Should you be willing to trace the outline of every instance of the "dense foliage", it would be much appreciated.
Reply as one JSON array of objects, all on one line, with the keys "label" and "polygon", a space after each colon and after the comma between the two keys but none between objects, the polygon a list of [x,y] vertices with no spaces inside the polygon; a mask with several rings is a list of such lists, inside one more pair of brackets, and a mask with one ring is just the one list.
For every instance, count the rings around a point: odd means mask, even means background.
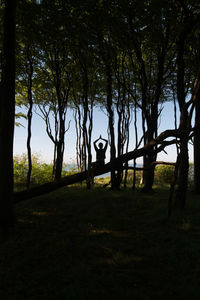
[{"label": "dense foliage", "polygon": [[[31,182],[31,186],[40,185],[48,182],[53,181],[53,173],[52,175],[53,163],[49,164],[42,162],[39,155],[33,153],[32,158],[32,171]],[[15,190],[25,189],[26,187],[26,181],[28,169],[28,159],[26,154],[21,154],[23,155],[14,156],[14,178]],[[68,165],[64,164],[63,166],[62,175],[63,176],[71,175],[77,171],[74,165]]]}]

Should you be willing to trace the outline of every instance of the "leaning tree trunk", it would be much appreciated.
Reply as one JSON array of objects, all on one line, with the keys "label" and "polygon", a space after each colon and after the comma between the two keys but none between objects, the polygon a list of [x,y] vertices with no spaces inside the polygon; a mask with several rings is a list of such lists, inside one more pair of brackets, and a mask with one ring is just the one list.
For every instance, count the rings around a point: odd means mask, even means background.
[{"label": "leaning tree trunk", "polygon": [[13,148],[14,127],[15,105],[15,27],[16,5],[16,0],[9,0],[5,1],[4,22],[3,56],[2,80],[0,90],[1,101],[0,102],[0,177],[0,224],[3,226],[12,225],[15,221],[13,210]]}]

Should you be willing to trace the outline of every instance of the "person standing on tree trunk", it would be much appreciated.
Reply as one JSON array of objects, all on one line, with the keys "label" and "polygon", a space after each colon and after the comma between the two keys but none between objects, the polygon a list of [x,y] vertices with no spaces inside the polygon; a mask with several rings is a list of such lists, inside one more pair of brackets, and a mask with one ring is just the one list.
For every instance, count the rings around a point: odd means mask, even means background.
[{"label": "person standing on tree trunk", "polygon": [[[94,142],[94,146],[96,153],[96,164],[97,162],[99,166],[103,166],[105,164],[105,160],[106,156],[105,154],[107,149],[108,144],[108,140],[102,138],[100,134],[100,137],[96,140]],[[105,142],[105,146],[103,148],[103,144],[101,141],[98,145],[98,148],[97,146],[97,145],[96,145],[99,140],[101,140]]]},{"label": "person standing on tree trunk", "polygon": [[[105,154],[107,149],[108,144],[108,140],[102,138],[100,134],[100,137],[96,140],[94,142],[94,146],[96,153],[96,161],[91,164],[91,168],[92,167],[89,171],[87,180],[87,184],[90,188],[91,187],[94,185],[94,169],[100,167],[101,167],[105,164],[105,160],[106,156]],[[97,145],[96,145],[99,140],[101,140],[105,142],[105,146],[104,147],[102,142],[101,141],[98,145],[98,148]]]}]

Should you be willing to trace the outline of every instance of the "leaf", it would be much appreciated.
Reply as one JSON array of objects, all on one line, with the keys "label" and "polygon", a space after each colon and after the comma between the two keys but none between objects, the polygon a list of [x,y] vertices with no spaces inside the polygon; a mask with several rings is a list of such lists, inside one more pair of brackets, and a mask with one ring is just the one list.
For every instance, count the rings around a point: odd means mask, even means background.
[{"label": "leaf", "polygon": [[25,126],[18,122],[15,122],[15,126],[18,127],[24,127],[25,129]]},{"label": "leaf", "polygon": [[22,118],[27,119],[27,116],[24,114],[20,112],[15,114],[15,118],[18,119],[22,117]]}]

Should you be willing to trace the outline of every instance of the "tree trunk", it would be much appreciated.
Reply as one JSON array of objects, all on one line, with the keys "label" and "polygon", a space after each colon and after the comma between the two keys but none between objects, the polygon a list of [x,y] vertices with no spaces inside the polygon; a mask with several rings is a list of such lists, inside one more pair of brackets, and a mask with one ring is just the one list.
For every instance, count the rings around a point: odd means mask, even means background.
[{"label": "tree trunk", "polygon": [[64,142],[65,138],[65,126],[66,108],[67,104],[66,102],[61,95],[61,80],[59,71],[59,67],[57,65],[56,72],[56,90],[58,105],[58,112],[59,120],[57,145],[56,149],[57,153],[56,154],[56,158],[55,175],[54,180],[57,181],[61,179],[63,162],[64,150],[65,146]]},{"label": "tree trunk", "polygon": [[2,75],[1,90],[0,113],[0,177],[0,224],[3,226],[7,226],[13,224],[15,221],[13,210],[13,147],[14,127],[15,105],[15,27],[16,5],[16,1],[14,0],[5,1],[4,24],[3,56],[3,66]]},{"label": "tree trunk", "polygon": [[[134,123],[135,139],[135,149],[139,148],[138,147],[138,133],[137,118],[137,104],[135,100],[134,107]],[[133,171],[133,180],[132,189],[134,190],[136,186],[136,170],[134,169]],[[134,158],[133,163],[134,168],[137,166],[136,165],[136,158],[135,160]]]},{"label": "tree trunk", "polygon": [[81,114],[79,105],[75,103],[75,110],[74,117],[76,133],[76,158],[77,166],[78,170],[83,171],[82,159],[81,152],[81,139],[82,135],[81,124]]},{"label": "tree trunk", "polygon": [[[190,133],[192,128],[192,124],[191,124],[194,108],[197,108],[197,112],[199,109],[199,105],[200,83],[200,71],[199,69],[195,82],[194,80],[194,85],[191,100],[189,101],[192,101],[192,105],[190,111],[188,112],[187,106],[189,105],[185,104],[181,110],[180,124],[179,128],[183,133],[180,140],[181,141],[180,146],[180,152],[179,157],[180,159],[179,163],[178,176],[178,189],[177,187],[176,195],[175,208],[182,209],[186,208],[185,207],[186,198],[188,181],[189,159],[188,154],[188,142]],[[197,115],[197,121],[195,118],[195,122],[198,130],[199,120],[199,115]],[[195,127],[194,134],[196,129]]]},{"label": "tree trunk", "polygon": [[181,142],[180,153],[180,159],[178,176],[178,180],[177,182],[178,186],[176,190],[175,208],[180,209],[182,209],[181,210],[185,208],[186,199],[187,195],[188,179],[189,162],[188,151],[188,141],[189,140],[185,139],[186,140]]},{"label": "tree trunk", "polygon": [[[112,105],[112,77],[111,68],[109,64],[107,64],[106,66],[106,70],[107,88],[107,109],[109,121],[108,126],[109,124],[110,142],[110,157],[111,165],[112,165],[116,157],[115,139],[114,126],[114,115]],[[118,186],[117,185],[117,179],[116,177],[114,165],[113,164],[113,168],[111,170],[111,189],[114,189],[120,187]]]},{"label": "tree trunk", "polygon": [[194,189],[196,193],[200,193],[200,93],[199,91],[197,96],[198,98],[195,108],[195,122],[194,139]]},{"label": "tree trunk", "polygon": [[59,134],[57,143],[56,148],[56,160],[55,171],[55,175],[54,180],[57,181],[61,179],[62,173],[63,160],[64,152],[64,146],[65,128],[65,114],[64,109],[61,103],[61,102],[58,101],[59,105]]},{"label": "tree trunk", "polygon": [[88,188],[90,188],[94,183],[92,172],[92,159],[91,144],[92,138],[93,122],[93,101],[90,106],[89,113],[89,119],[88,136],[87,142],[88,158],[88,178],[89,176],[88,184]]},{"label": "tree trunk", "polygon": [[[148,143],[155,138],[153,137],[156,136],[157,126],[157,121],[158,115],[157,111],[154,111],[149,118],[150,120],[151,121],[147,122],[147,143]],[[152,192],[152,189],[154,181],[154,173],[155,167],[143,172],[143,185],[144,183],[143,191],[149,193],[147,192]],[[155,160],[156,162],[156,155],[154,151],[153,153],[153,148],[151,152],[150,150],[144,157],[144,168],[148,168]]]},{"label": "tree trunk", "polygon": [[[158,106],[160,99],[163,81],[164,71],[164,67],[166,52],[166,47],[168,43],[168,39],[167,39],[163,46],[159,55],[158,56],[158,68],[156,84],[155,97],[154,103],[151,106],[150,112],[149,114],[146,110],[145,116],[146,114],[147,128],[147,143],[157,136],[158,120],[159,113],[158,112]],[[148,191],[146,192],[152,191],[152,187],[154,182],[154,174],[155,168],[151,168],[148,172],[144,172],[144,191]],[[151,153],[148,153],[144,159],[144,167],[148,167],[148,163],[150,165],[157,159],[157,155],[150,152]]]},{"label": "tree trunk", "polygon": [[28,99],[29,107],[27,116],[28,118],[28,128],[27,145],[28,163],[27,182],[26,181],[27,189],[29,189],[30,185],[32,169],[32,164],[31,145],[31,135],[32,117],[32,109],[33,105],[32,94],[32,82],[33,70],[33,66],[32,59],[30,55],[30,48],[28,45],[27,52],[27,60],[28,64],[27,68],[28,72]]},{"label": "tree trunk", "polygon": [[62,173],[63,160],[64,150],[64,145],[62,140],[60,140],[57,145],[56,152],[57,150],[56,155],[56,160],[55,171],[55,175],[54,180],[57,181],[61,179]]},{"label": "tree trunk", "polygon": [[[178,186],[176,191],[175,208],[184,209],[186,200],[188,184],[188,175],[189,165],[188,146],[188,139],[189,133],[188,131],[188,136],[186,136],[187,134],[185,133],[184,137],[181,137],[180,142],[180,160],[178,174],[178,178],[177,182]],[[187,125],[187,118],[184,122],[186,122],[185,124]],[[187,131],[187,128],[185,128],[185,131]]]},{"label": "tree trunk", "polygon": [[[118,123],[117,127],[118,129],[118,134],[117,151],[117,156],[119,156],[123,153],[122,138],[122,132],[121,128],[122,120],[122,112],[119,108],[117,109],[118,115]],[[117,168],[117,173],[116,177],[117,181],[117,186],[121,187],[120,186],[122,180],[123,174],[120,168],[118,170]]]},{"label": "tree trunk", "polygon": [[[147,170],[143,172],[143,185],[144,183],[143,191],[147,193],[152,192],[152,189],[154,181],[154,172],[155,168],[154,168]],[[152,156],[150,155],[146,155],[144,159],[144,168],[146,168],[150,165],[152,165],[150,164],[156,160],[152,159]]]},{"label": "tree trunk", "polygon": [[[181,33],[177,42],[177,56],[176,60],[177,66],[177,96],[180,112],[180,123],[179,128],[180,128],[187,133],[188,121],[188,112],[185,106],[185,99],[186,95],[185,90],[185,72],[184,49],[186,37],[186,34],[184,30]],[[178,186],[176,192],[175,204],[175,208],[182,209],[185,207],[186,196],[187,192],[188,178],[189,161],[188,154],[188,140],[185,135],[186,133],[180,138],[180,159],[178,173],[178,181],[177,179]]]},{"label": "tree trunk", "polygon": [[82,65],[83,73],[83,122],[82,126],[83,130],[83,140],[84,152],[84,156],[85,170],[88,169],[88,177],[86,181],[87,189],[90,189],[92,184],[91,181],[92,176],[91,173],[91,138],[89,141],[87,126],[88,117],[89,113],[88,100],[88,74],[87,65],[86,67],[83,63]]}]

